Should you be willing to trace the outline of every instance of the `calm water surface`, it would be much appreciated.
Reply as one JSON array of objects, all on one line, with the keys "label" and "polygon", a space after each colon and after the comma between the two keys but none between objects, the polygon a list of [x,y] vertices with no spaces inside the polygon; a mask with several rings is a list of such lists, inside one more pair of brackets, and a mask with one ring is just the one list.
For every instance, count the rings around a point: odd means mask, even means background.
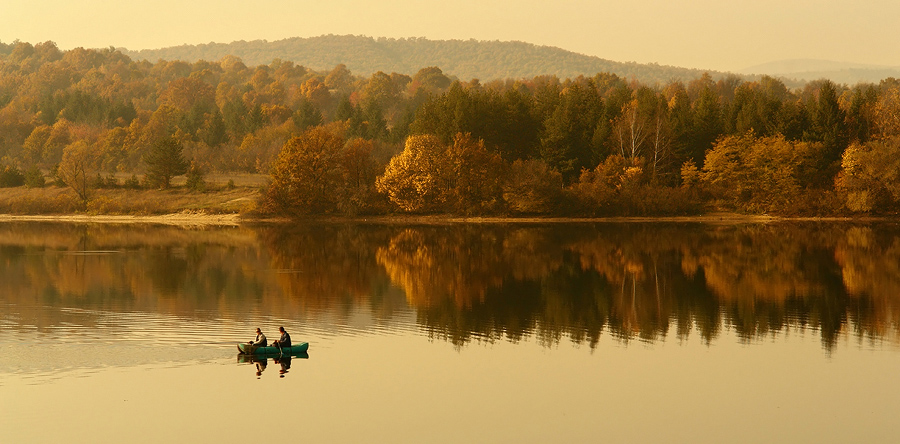
[{"label": "calm water surface", "polygon": [[[897,442],[900,426],[900,224],[785,223],[753,225],[661,224],[472,225],[369,225],[247,226],[236,228],[0,223],[0,443],[186,442],[224,443],[266,440],[336,442]],[[310,342],[309,355],[288,361],[240,362],[234,343],[251,339],[257,325],[273,340],[282,324],[296,341]]]}]

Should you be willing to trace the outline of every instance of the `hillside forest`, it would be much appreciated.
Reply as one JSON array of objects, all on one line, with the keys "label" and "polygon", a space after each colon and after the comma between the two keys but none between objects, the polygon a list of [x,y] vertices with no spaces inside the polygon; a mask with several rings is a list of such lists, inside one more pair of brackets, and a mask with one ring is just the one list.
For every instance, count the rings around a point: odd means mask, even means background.
[{"label": "hillside forest", "polygon": [[[424,38],[377,38],[348,35],[323,35],[316,37],[302,38],[298,37],[272,41],[261,40],[174,46],[166,48],[134,51],[118,48],[126,55],[137,61],[180,60],[192,63],[201,60],[219,60],[227,56],[238,56],[245,64],[253,66],[267,64],[276,59],[294,61],[314,70],[328,71],[338,64],[343,64],[356,75],[367,77],[379,71],[412,74],[424,67],[439,66],[445,74],[463,79],[518,79],[550,74],[563,78],[607,72],[623,77],[651,83],[666,82],[674,78],[687,79],[701,76],[705,71],[664,65],[613,61],[577,53],[558,48],[514,41],[432,40]],[[726,74],[721,72],[709,72],[716,80]]]},{"label": "hillside forest", "polygon": [[252,172],[271,175],[270,183],[260,194],[259,211],[278,215],[328,214],[447,213],[469,215],[555,215],[580,216],[692,214],[712,210],[798,215],[896,212],[900,201],[900,81],[894,78],[851,86],[820,80],[792,90],[773,77],[747,81],[735,76],[646,84],[607,73],[563,79],[553,76],[483,81],[450,78],[437,67],[424,67],[410,74],[377,72],[369,76],[356,76],[342,64],[322,73],[278,58],[267,65],[248,66],[232,55],[215,62],[135,61],[113,48],[59,50],[54,43],[0,43],[0,185],[44,186],[45,178],[71,187],[86,204],[92,188],[125,186],[116,177],[132,175],[129,186],[167,188],[173,176],[225,172]]}]

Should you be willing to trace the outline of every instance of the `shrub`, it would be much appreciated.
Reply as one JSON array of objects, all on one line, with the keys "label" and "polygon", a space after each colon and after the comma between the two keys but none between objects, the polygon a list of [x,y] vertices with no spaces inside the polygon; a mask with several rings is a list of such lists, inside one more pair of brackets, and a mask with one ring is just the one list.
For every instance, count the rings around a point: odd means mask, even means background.
[{"label": "shrub", "polygon": [[24,177],[24,183],[26,187],[33,188],[43,188],[46,184],[46,182],[43,174],[37,166],[33,166],[25,172]]},{"label": "shrub", "polygon": [[673,188],[667,187],[639,186],[618,197],[617,207],[622,215],[633,216],[677,216],[698,214],[702,212],[703,206],[700,200],[696,198],[696,193],[689,189],[681,187]]},{"label": "shrub", "polygon": [[128,189],[139,189],[141,188],[141,184],[139,180],[136,175],[133,174],[131,178],[125,180],[123,184],[124,187]]},{"label": "shrub", "polygon": [[94,188],[99,189],[105,188],[105,181],[101,174],[99,172],[91,182],[91,186]]},{"label": "shrub", "polygon": [[200,166],[196,162],[191,162],[190,166],[186,174],[187,179],[186,184],[187,188],[194,191],[201,192],[205,190],[206,186],[204,179],[204,174]]},{"label": "shrub", "polygon": [[16,187],[24,185],[25,181],[24,175],[14,166],[6,166],[0,170],[0,187]]}]

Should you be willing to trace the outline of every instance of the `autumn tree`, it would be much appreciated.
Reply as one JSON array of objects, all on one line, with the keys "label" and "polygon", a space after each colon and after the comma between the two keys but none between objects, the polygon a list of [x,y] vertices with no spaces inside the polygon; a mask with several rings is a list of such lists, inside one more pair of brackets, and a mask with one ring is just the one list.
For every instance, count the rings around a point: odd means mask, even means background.
[{"label": "autumn tree", "polygon": [[560,173],[541,160],[516,160],[510,166],[502,187],[504,200],[513,212],[525,214],[549,214],[558,208],[563,189],[563,179]]},{"label": "autumn tree", "polygon": [[612,121],[613,138],[617,146],[617,154],[631,162],[646,161],[649,167],[653,182],[662,173],[661,169],[669,158],[673,138],[668,121],[668,108],[664,97],[644,86],[634,91],[632,100],[624,104],[618,117]]},{"label": "autumn tree", "polygon": [[889,137],[900,136],[900,82],[896,79],[887,79],[881,83],[881,93],[877,99],[875,107],[876,127],[880,136],[885,137]]},{"label": "autumn tree", "polygon": [[617,197],[623,192],[640,185],[643,180],[643,158],[627,158],[617,154],[608,157],[594,169],[583,169],[578,181],[569,187],[569,191],[579,203],[580,211],[591,215],[608,214]]},{"label": "autumn tree", "polygon": [[407,138],[403,151],[391,159],[383,175],[379,176],[376,181],[376,187],[378,191],[387,195],[391,201],[403,210],[408,212],[429,211],[440,209],[447,198],[446,155],[446,146],[434,135],[415,135]]},{"label": "autumn tree", "polygon": [[354,214],[373,208],[376,200],[375,180],[384,164],[377,163],[374,157],[377,142],[360,138],[353,138],[346,143],[340,155],[340,162],[343,175],[342,181],[346,195],[339,204],[345,213]]},{"label": "autumn tree", "polygon": [[882,140],[874,141],[864,144],[853,144],[843,154],[840,173],[836,182],[836,188],[842,197],[847,208],[855,212],[863,212],[876,211],[900,203],[900,136]]},{"label": "autumn tree", "polygon": [[727,136],[719,140],[711,150],[707,153],[701,175],[702,182],[717,196],[745,211],[758,212],[784,211],[789,209],[796,199],[801,189],[810,185],[812,179],[807,172],[817,161],[823,148],[820,144],[788,141],[782,136],[776,136],[759,138],[751,133],[743,136]]},{"label": "autumn tree", "polygon": [[282,213],[316,214],[333,212],[339,197],[342,175],[340,157],[344,142],[342,137],[323,127],[314,127],[286,142],[274,163],[271,175],[272,180],[266,191],[266,208],[270,211]]},{"label": "autumn tree", "polygon": [[354,79],[351,73],[344,64],[337,64],[332,70],[324,79],[324,85],[329,89],[335,90],[342,95],[349,95],[352,90],[352,84]]},{"label": "autumn tree", "polygon": [[79,140],[70,145],[66,146],[63,152],[62,158],[56,170],[57,177],[77,194],[83,205],[87,205],[91,196],[92,188],[92,179],[96,174],[98,163],[97,154],[94,148],[83,140]]},{"label": "autumn tree", "polygon": [[440,68],[432,66],[420,69],[412,78],[412,82],[410,83],[410,87],[416,89],[421,88],[428,92],[433,93],[439,92],[444,90],[450,86],[452,82],[443,72]]},{"label": "autumn tree", "polygon": [[627,159],[634,159],[645,156],[655,127],[654,123],[658,109],[655,103],[655,96],[649,88],[643,87],[634,91],[634,98],[623,106],[618,118],[614,120],[613,131],[618,150],[618,154]]},{"label": "autumn tree", "polygon": [[486,148],[483,140],[473,138],[471,134],[458,133],[454,138],[447,151],[447,173],[450,177],[448,200],[452,209],[459,213],[474,214],[481,214],[497,208],[500,203],[502,192],[501,188],[504,165],[498,153],[490,151]]}]

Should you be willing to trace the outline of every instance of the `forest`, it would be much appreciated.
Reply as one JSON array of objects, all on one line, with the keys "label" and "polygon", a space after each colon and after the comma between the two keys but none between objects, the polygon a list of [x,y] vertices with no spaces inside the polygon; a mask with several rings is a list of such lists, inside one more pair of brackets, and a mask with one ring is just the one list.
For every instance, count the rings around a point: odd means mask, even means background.
[{"label": "forest", "polygon": [[[665,82],[675,78],[690,79],[702,76],[702,70],[663,65],[613,61],[585,55],[558,48],[514,41],[434,40],[423,38],[394,39],[347,35],[324,35],[310,38],[292,38],[274,41],[257,40],[179,46],[135,51],[119,48],[126,55],[135,60],[181,60],[191,63],[201,60],[220,60],[228,55],[240,57],[246,65],[265,65],[276,59],[290,60],[316,70],[328,70],[341,63],[357,75],[367,77],[379,71],[411,74],[424,67],[439,66],[445,74],[463,79],[479,79],[530,78],[541,75],[554,75],[564,78],[603,72],[615,73],[619,76],[644,82]],[[710,72],[714,78],[723,77],[724,73]]]},{"label": "forest", "polygon": [[[733,76],[647,84],[606,73],[564,79],[550,75],[522,79],[462,80],[446,75],[439,67],[423,67],[413,74],[379,72],[357,77],[343,64],[321,72],[281,59],[250,67],[234,55],[215,61],[137,61],[112,48],[59,50],[54,43],[0,43],[0,186],[43,186],[45,180],[68,185],[86,203],[94,187],[168,187],[171,177],[186,174],[196,179],[209,172],[250,172],[271,175],[270,184],[260,193],[259,212],[294,216],[316,214],[356,215],[402,213],[422,214],[612,216],[696,214],[713,210],[790,215],[882,214],[897,212],[900,190],[900,81],[894,78],[848,86],[821,79],[793,89],[771,76],[749,81]],[[127,184],[116,179],[124,174],[133,177]]]}]

